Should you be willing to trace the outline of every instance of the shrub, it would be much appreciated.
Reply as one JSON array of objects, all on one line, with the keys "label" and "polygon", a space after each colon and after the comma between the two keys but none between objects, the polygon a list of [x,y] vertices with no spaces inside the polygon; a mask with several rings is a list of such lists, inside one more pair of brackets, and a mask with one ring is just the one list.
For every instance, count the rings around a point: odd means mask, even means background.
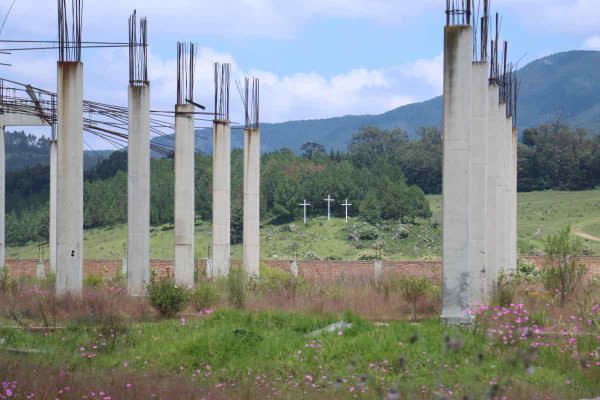
[{"label": "shrub", "polygon": [[164,277],[157,279],[154,273],[151,276],[150,283],[147,287],[147,293],[150,303],[159,313],[163,317],[173,317],[184,308],[188,299],[188,294],[186,290],[177,286],[172,278]]},{"label": "shrub", "polygon": [[379,238],[380,234],[377,228],[371,225],[365,225],[359,230],[358,234],[358,238],[361,240],[374,240]]},{"label": "shrub", "polygon": [[419,278],[411,276],[402,277],[398,282],[398,285],[402,298],[412,306],[413,312],[413,318],[416,319],[417,311],[417,305],[420,300],[425,297],[431,288],[431,284],[429,280],[425,278]]},{"label": "shrub", "polygon": [[303,279],[299,277],[295,277],[290,273],[280,269],[266,266],[261,266],[260,280],[258,282],[258,288],[267,292],[276,293],[283,290],[288,292],[290,298],[294,298],[297,292],[308,287],[307,282]]},{"label": "shrub", "polygon": [[545,248],[546,254],[545,267],[542,276],[545,289],[553,293],[558,297],[561,307],[565,305],[566,297],[574,292],[577,286],[581,281],[586,271],[586,266],[579,262],[577,255],[579,251],[579,242],[570,239],[571,226],[567,226],[555,235],[549,235],[546,240],[546,244]]},{"label": "shrub", "polygon": [[517,259],[516,273],[518,277],[528,279],[533,279],[539,276],[539,272],[535,264],[535,263],[522,259]]},{"label": "shrub", "polygon": [[381,260],[382,258],[381,253],[377,251],[368,251],[359,255],[358,260],[364,261],[375,260]]},{"label": "shrub", "polygon": [[192,292],[190,298],[190,302],[196,311],[200,311],[214,306],[220,301],[220,297],[217,289],[211,281],[205,279],[201,279],[198,283],[195,288]]},{"label": "shrub", "polygon": [[11,287],[11,281],[8,269],[4,266],[0,266],[0,293],[4,293],[9,291]]},{"label": "shrub", "polygon": [[230,271],[229,275],[227,279],[227,283],[229,298],[230,303],[235,307],[239,309],[244,308],[246,302],[247,292],[247,288],[248,280],[245,272],[243,268],[237,267],[232,267]]},{"label": "shrub", "polygon": [[506,307],[510,306],[513,302],[515,294],[515,283],[512,275],[507,275],[504,271],[500,271],[497,279],[494,283],[491,290],[491,297],[490,301],[491,305]]},{"label": "shrub", "polygon": [[102,277],[98,275],[94,274],[89,274],[84,280],[84,286],[88,288],[98,288],[102,285],[103,281]]}]

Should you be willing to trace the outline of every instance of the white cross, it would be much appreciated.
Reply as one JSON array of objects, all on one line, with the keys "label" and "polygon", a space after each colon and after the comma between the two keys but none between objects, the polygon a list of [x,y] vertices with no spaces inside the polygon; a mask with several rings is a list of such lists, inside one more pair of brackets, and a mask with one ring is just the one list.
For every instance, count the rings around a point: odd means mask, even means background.
[{"label": "white cross", "polygon": [[304,223],[306,226],[307,222],[307,207],[312,205],[308,203],[307,202],[305,198],[304,203],[303,203],[299,205],[304,207]]},{"label": "white cross", "polygon": [[348,204],[348,199],[346,199],[345,203],[341,205],[345,207],[345,212],[346,224],[348,221],[348,208],[353,205],[349,203]]},{"label": "white cross", "polygon": [[331,203],[335,201],[335,200],[331,198],[331,195],[328,195],[328,198],[323,200],[328,203],[328,215],[327,217],[328,221],[330,220],[331,216]]}]

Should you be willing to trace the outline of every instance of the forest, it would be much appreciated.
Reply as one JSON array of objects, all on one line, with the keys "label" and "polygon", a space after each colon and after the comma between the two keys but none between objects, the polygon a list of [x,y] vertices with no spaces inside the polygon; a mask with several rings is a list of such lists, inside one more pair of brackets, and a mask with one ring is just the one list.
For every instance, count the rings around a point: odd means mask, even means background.
[{"label": "forest", "polygon": [[[425,194],[440,194],[442,187],[442,137],[438,128],[421,128],[417,138],[412,140],[400,129],[384,130],[367,126],[354,134],[345,152],[328,151],[325,144],[308,142],[303,145],[300,154],[284,149],[263,154],[261,161],[261,183],[262,189],[261,212],[263,222],[284,223],[299,218],[303,212],[300,203],[305,199],[311,204],[309,211],[312,215],[326,215],[326,196],[331,195],[338,204],[348,199],[360,218],[371,223],[386,220],[412,221],[432,216]],[[591,135],[586,131],[573,129],[559,122],[524,130],[518,147],[519,191],[558,190],[583,190],[600,186],[600,137]],[[7,244],[14,246],[29,242],[47,240],[48,224],[49,167],[40,165],[7,174]],[[85,174],[84,203],[84,224],[86,228],[104,227],[127,222],[127,154],[123,150],[113,153]],[[159,225],[172,223],[174,212],[174,184],[173,163],[172,159],[153,159],[151,163],[151,224]],[[197,154],[195,166],[196,178],[196,217],[204,221],[211,221],[212,160],[210,155]],[[239,243],[242,239],[242,202],[243,154],[241,148],[232,151],[232,243]],[[45,147],[45,142],[33,141],[19,146]],[[336,207],[335,212],[342,216],[343,207]]]}]

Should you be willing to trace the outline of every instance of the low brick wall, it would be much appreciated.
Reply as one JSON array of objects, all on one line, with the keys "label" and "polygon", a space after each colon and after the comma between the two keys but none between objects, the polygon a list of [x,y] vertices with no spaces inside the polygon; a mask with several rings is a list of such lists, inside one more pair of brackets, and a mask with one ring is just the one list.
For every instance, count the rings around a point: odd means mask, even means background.
[{"label": "low brick wall", "polygon": [[[298,274],[308,280],[328,280],[333,279],[356,280],[372,280],[375,276],[375,261],[298,260]],[[383,260],[382,265],[382,276],[393,275],[410,275],[436,279],[441,279],[441,260],[423,261],[391,261]],[[122,269],[122,260],[84,260],[84,276],[93,274],[108,278],[112,277]],[[17,278],[23,276],[35,277],[38,260],[26,259],[21,260],[7,260],[7,267],[12,277]],[[174,260],[151,260],[151,270],[155,271],[159,276],[172,275],[174,270]],[[600,274],[600,257],[581,257],[581,261],[587,265],[590,275]],[[291,260],[263,260],[261,264],[290,272]],[[543,257],[526,257],[527,260],[533,262],[540,268],[543,264]],[[197,261],[197,269],[206,270],[206,260]],[[241,261],[233,261],[232,264],[238,266],[242,265]],[[48,271],[48,264],[45,262],[45,270]]]}]

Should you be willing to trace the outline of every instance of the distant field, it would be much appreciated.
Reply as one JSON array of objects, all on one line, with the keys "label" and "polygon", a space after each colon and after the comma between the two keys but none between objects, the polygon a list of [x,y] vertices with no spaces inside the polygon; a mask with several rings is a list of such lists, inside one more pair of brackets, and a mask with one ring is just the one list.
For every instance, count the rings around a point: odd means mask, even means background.
[{"label": "distant field", "polygon": [[[600,238],[600,190],[578,192],[536,192],[519,194],[519,249],[522,254],[536,254],[542,250],[544,237],[570,222],[574,233],[578,232],[592,238]],[[299,258],[316,258],[355,259],[374,252],[376,240],[349,240],[350,231],[358,221],[352,218],[348,225],[340,217],[328,222],[324,217],[313,217],[305,227],[301,221],[283,225],[265,225],[261,227],[262,255],[264,259],[288,259],[296,252]],[[423,259],[439,257],[440,229],[428,221],[407,228],[408,237],[398,238],[396,224],[390,224],[379,229],[380,239],[383,243],[383,250],[385,259]],[[86,258],[101,259],[120,259],[125,253],[127,230],[125,224],[110,228],[89,230],[85,232],[84,254]],[[155,259],[173,259],[173,230],[171,225],[151,228],[151,257]],[[207,258],[211,237],[210,223],[199,223],[196,227],[196,258]],[[7,249],[7,258],[37,258],[41,247],[36,242],[23,247]],[[433,221],[441,222],[441,196],[428,196],[434,214]],[[589,254],[600,255],[600,241],[582,238]],[[236,245],[232,247],[233,259],[242,259],[242,245]],[[47,246],[42,246],[43,254],[47,257]]]}]

